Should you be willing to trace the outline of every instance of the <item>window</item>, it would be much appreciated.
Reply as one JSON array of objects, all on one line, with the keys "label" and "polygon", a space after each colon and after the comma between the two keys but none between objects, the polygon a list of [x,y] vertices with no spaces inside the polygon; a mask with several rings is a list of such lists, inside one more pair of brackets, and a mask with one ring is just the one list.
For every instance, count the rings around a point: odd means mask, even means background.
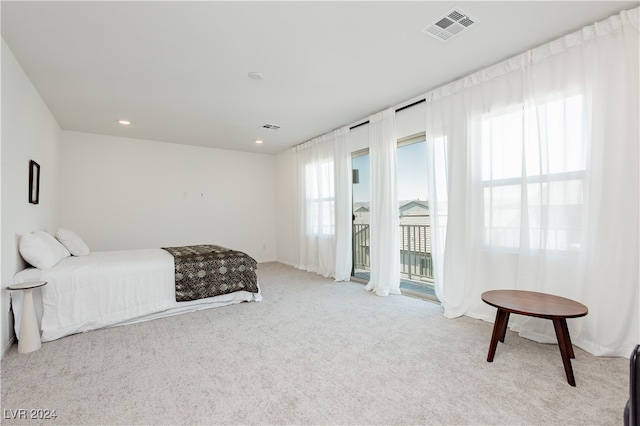
[{"label": "window", "polygon": [[584,125],[584,96],[578,95],[554,100],[534,107],[517,107],[499,114],[486,114],[479,119],[481,179],[483,187],[484,217],[484,241],[487,246],[510,248],[522,247],[531,249],[574,250],[580,249],[586,156]]},{"label": "window", "polygon": [[[398,194],[399,238],[401,291],[420,297],[435,298],[435,291],[433,285],[433,264],[431,248],[431,226],[429,208],[427,197],[427,146],[424,133],[397,141],[397,174]],[[371,268],[370,249],[370,162],[369,151],[366,149],[352,154],[352,165],[354,173],[353,188],[353,236],[352,240],[353,260],[352,276],[369,281]]]},{"label": "window", "polygon": [[431,265],[432,256],[431,245],[431,224],[428,198],[427,147],[424,133],[416,137],[399,141],[397,151],[397,174],[399,205],[400,262],[401,278],[402,276],[401,288],[407,287],[405,280],[410,280],[421,284],[420,286],[412,285],[411,290],[421,290],[433,294],[432,288],[433,275]]},{"label": "window", "polygon": [[334,173],[334,164],[330,161],[327,161],[318,163],[308,164],[305,169],[308,224],[307,229],[308,234],[331,236],[335,235],[335,206]]},{"label": "window", "polygon": [[352,187],[352,256],[353,260],[352,265],[352,276],[368,281],[370,277],[370,194],[370,158],[368,148],[364,150],[352,153],[352,168],[353,172]]}]

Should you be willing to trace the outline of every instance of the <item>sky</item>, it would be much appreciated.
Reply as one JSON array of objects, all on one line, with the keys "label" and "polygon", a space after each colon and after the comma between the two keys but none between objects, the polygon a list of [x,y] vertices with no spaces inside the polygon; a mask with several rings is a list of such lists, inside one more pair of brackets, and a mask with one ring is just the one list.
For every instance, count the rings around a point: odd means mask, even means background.
[{"label": "sky", "polygon": [[[398,193],[400,201],[411,200],[427,200],[427,181],[426,158],[426,142],[421,142],[400,147],[397,151],[397,161]],[[353,185],[353,202],[370,202],[370,179],[369,154],[352,158],[352,167],[359,170],[359,177],[360,183]]]}]

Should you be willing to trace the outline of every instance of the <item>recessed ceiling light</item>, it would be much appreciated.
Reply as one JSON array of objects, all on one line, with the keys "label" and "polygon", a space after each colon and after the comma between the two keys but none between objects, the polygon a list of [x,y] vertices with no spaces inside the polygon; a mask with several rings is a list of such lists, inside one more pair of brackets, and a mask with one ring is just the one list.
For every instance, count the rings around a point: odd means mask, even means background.
[{"label": "recessed ceiling light", "polygon": [[131,124],[130,121],[124,120],[118,120],[118,123],[124,126],[127,126]]},{"label": "recessed ceiling light", "polygon": [[261,140],[256,140],[255,143],[257,144],[261,144],[264,142]]},{"label": "recessed ceiling light", "polygon": [[249,78],[256,80],[261,80],[265,77],[264,76],[262,73],[258,72],[249,72],[248,75]]}]

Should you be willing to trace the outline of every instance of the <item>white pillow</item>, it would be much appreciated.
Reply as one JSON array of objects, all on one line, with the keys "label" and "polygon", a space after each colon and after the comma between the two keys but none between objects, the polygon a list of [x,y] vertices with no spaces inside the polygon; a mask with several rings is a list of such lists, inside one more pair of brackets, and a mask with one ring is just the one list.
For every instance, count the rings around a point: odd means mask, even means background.
[{"label": "white pillow", "polygon": [[74,232],[70,230],[59,228],[55,236],[66,248],[73,256],[85,256],[89,254],[90,250],[87,244]]},{"label": "white pillow", "polygon": [[57,240],[53,236],[46,232],[42,231],[36,231],[22,236],[19,243],[19,250],[24,260],[33,266],[39,269],[48,269],[54,266],[62,260],[70,256],[70,252]]}]

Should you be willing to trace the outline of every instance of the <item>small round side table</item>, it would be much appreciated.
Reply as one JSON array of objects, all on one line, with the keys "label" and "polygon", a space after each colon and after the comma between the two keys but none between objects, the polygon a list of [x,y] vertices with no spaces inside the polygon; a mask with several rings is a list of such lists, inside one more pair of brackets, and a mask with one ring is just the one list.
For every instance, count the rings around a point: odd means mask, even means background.
[{"label": "small round side table", "polygon": [[48,282],[40,281],[33,281],[24,283],[14,284],[6,287],[7,290],[14,291],[23,291],[23,297],[20,329],[18,339],[18,352],[22,354],[32,352],[41,348],[41,340],[32,293],[33,289],[44,286]]}]

